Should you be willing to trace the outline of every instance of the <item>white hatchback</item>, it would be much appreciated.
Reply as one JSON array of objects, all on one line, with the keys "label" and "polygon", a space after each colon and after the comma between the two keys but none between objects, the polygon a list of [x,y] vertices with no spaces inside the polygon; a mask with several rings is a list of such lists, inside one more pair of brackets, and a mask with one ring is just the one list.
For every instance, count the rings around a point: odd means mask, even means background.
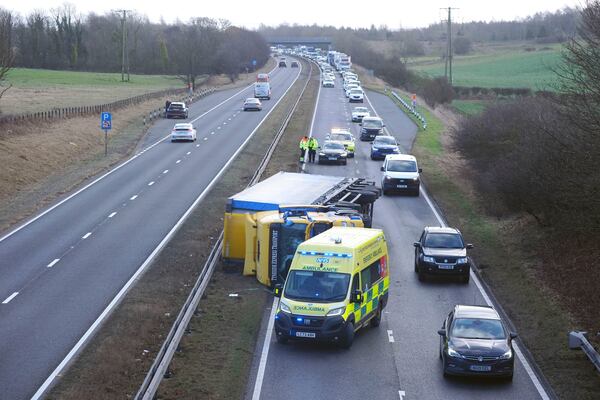
[{"label": "white hatchback", "polygon": [[174,126],[171,132],[171,142],[180,141],[196,141],[197,137],[197,134],[195,129],[191,123],[179,123]]}]

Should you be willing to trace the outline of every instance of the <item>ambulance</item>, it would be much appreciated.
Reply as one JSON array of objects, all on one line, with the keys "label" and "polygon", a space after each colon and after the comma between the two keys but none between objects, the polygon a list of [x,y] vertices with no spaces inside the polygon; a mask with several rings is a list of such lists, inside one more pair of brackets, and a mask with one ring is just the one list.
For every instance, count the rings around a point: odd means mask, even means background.
[{"label": "ambulance", "polygon": [[381,320],[382,312],[388,302],[389,276],[389,265],[387,244],[383,231],[378,229],[343,227],[334,227],[300,244],[297,249],[293,259],[284,286],[276,285],[274,292],[280,299],[275,318],[274,328],[277,341],[284,344],[289,340],[304,340],[336,343],[346,348],[351,347],[356,331],[367,326],[378,327]]}]

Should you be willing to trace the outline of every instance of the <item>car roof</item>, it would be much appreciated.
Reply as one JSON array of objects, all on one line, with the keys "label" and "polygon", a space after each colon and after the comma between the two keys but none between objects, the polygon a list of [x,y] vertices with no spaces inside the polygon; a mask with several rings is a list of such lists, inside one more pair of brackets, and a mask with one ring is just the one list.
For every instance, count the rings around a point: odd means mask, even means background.
[{"label": "car roof", "polygon": [[416,159],[414,156],[407,154],[388,154],[390,155],[386,155],[385,159],[388,160],[404,160],[415,161],[416,163]]},{"label": "car roof", "polygon": [[171,102],[170,105],[183,105],[184,107],[185,103],[183,102]]},{"label": "car roof", "polygon": [[331,144],[340,145],[340,142],[339,141],[329,140],[325,140],[323,144],[325,145],[327,144]]},{"label": "car roof", "polygon": [[394,139],[392,140],[396,141],[396,138],[393,136],[389,135],[379,135],[375,137],[374,141],[377,141],[381,139]]},{"label": "car roof", "polygon": [[475,318],[490,319],[501,320],[500,316],[495,309],[489,306],[463,305],[456,305],[454,309],[454,318]]},{"label": "car roof", "polygon": [[330,132],[332,134],[344,133],[351,134],[350,130],[342,128],[332,128]]},{"label": "car roof", "polygon": [[430,226],[423,229],[429,233],[438,233],[457,234],[461,234],[459,230],[455,228],[449,227],[440,227]]},{"label": "car roof", "polygon": [[248,98],[244,101],[249,102],[259,102],[259,99],[252,97],[250,98]]},{"label": "car roof", "polygon": [[181,128],[193,128],[193,124],[191,123],[177,123],[176,125],[175,123],[174,129]]},{"label": "car roof", "polygon": [[376,120],[383,120],[379,117],[375,116],[371,116],[363,118],[363,121]]}]

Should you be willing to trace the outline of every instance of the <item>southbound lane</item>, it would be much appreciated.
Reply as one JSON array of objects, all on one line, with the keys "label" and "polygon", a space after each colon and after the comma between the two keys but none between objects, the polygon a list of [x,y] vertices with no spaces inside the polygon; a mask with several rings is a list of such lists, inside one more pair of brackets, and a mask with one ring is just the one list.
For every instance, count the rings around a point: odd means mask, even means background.
[{"label": "southbound lane", "polygon": [[[272,100],[264,102],[263,112],[242,112],[241,108],[244,98],[252,96],[252,88],[230,90],[207,97],[192,106],[189,121],[193,121],[198,133],[198,141],[194,143],[172,143],[167,140],[157,141],[105,177],[15,233],[0,241],[0,301],[4,301],[0,306],[0,355],[0,399],[23,399],[31,397],[144,262],[190,206],[196,200],[289,88],[299,74],[299,69],[275,69],[272,74]],[[166,137],[176,120],[161,120],[150,130],[149,137]]]}]

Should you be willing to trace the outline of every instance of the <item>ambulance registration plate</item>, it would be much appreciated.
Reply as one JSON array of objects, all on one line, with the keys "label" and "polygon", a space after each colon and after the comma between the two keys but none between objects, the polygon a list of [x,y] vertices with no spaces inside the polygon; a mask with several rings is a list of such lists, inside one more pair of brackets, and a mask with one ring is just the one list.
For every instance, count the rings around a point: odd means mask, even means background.
[{"label": "ambulance registration plate", "polygon": [[308,338],[316,338],[316,334],[313,332],[295,332],[295,336],[297,337]]}]

